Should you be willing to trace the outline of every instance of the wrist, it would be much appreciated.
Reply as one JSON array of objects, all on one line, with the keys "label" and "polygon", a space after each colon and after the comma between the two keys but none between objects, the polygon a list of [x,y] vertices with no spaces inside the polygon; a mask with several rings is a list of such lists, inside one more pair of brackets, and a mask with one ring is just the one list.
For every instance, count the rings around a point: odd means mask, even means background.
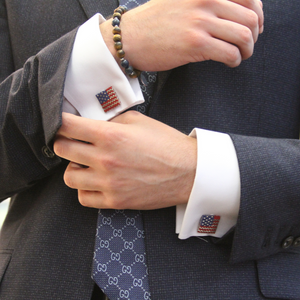
[{"label": "wrist", "polygon": [[139,76],[141,72],[133,67],[129,62],[125,57],[125,52],[123,48],[123,43],[121,34],[121,30],[118,23],[118,25],[112,24],[113,19],[109,19],[103,23],[99,26],[102,37],[108,49],[118,64],[122,69],[125,74],[132,78],[135,78]]},{"label": "wrist", "polygon": [[185,175],[183,180],[184,184],[182,186],[180,193],[181,198],[179,204],[185,204],[188,202],[194,183],[196,173],[197,163],[197,141],[194,137],[187,136],[186,139],[186,145],[183,150],[184,151],[183,162],[185,171]]},{"label": "wrist", "polygon": [[127,75],[132,78],[137,78],[140,74],[142,72],[132,67],[129,62],[125,57],[125,52],[123,48],[122,33],[122,31],[120,27],[122,16],[123,14],[127,12],[127,8],[124,6],[120,6],[114,10],[113,19],[112,23],[113,29],[112,31],[113,35],[114,47],[117,53],[117,55],[120,60],[120,64],[121,66],[124,70],[126,75]]}]

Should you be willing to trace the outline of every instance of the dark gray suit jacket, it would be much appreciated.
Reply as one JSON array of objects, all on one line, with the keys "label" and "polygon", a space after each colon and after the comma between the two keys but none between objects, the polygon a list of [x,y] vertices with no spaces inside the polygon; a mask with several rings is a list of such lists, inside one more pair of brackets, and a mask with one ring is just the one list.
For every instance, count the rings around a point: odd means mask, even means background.
[{"label": "dark gray suit jacket", "polygon": [[[237,225],[222,239],[206,238],[206,241],[195,238],[180,241],[175,234],[175,209],[171,208],[144,212],[144,219],[150,285],[153,299],[190,299],[300,299],[300,211],[300,145],[299,141],[300,93],[300,5],[298,0],[264,0],[265,31],[256,45],[254,56],[237,68],[231,69],[219,63],[205,62],[187,65],[168,72],[160,72],[149,115],[185,132],[197,127],[230,133],[237,152],[241,177],[241,206]],[[0,236],[0,300],[70,299],[87,300],[91,297],[93,283],[90,278],[97,210],[82,207],[77,200],[77,193],[64,185],[62,177],[67,163],[54,156],[52,150],[53,139],[61,123],[61,107],[65,74],[77,27],[98,11],[107,17],[117,5],[116,1],[86,0],[0,0],[0,78],[0,199],[12,196],[11,206]]]}]

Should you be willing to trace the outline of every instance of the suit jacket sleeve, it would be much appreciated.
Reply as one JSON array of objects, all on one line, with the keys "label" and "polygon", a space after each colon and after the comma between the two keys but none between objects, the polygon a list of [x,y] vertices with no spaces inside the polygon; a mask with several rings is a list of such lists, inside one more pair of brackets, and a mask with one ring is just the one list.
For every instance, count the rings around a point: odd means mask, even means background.
[{"label": "suit jacket sleeve", "polygon": [[300,220],[299,216],[300,206],[300,187],[299,183],[300,175],[300,170],[298,166],[300,165],[300,145],[299,140],[252,137],[237,135],[231,135],[237,152],[239,164],[241,180],[241,202],[239,215],[237,225],[235,229],[231,257],[231,262],[234,263],[247,260],[258,259],[282,252],[300,253],[300,250],[296,243],[292,243],[288,248],[283,245],[284,241],[289,237],[295,242],[300,237]]},{"label": "suit jacket sleeve", "polygon": [[64,80],[73,43],[77,30],[72,31],[43,49],[38,53],[28,59],[22,68],[14,72],[5,7],[2,1],[0,5],[0,51],[1,55],[0,62],[1,71],[0,96],[0,170],[0,199],[5,199],[13,194],[26,188],[45,176],[62,161],[51,150],[55,134],[61,124],[61,110],[63,95]]}]

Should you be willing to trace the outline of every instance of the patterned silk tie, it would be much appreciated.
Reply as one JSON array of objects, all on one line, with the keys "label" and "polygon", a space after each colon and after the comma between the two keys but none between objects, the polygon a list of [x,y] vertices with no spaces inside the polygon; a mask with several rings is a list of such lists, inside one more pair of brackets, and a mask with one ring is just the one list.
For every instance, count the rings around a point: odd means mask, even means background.
[{"label": "patterned silk tie", "polygon": [[[92,277],[96,283],[111,300],[123,299],[136,300],[151,300],[150,295],[148,279],[148,274],[146,262],[146,256],[142,218],[140,211],[126,210],[100,210],[98,216]],[[152,97],[153,86],[156,81],[156,73],[152,72],[143,72],[140,78],[140,84],[144,95],[145,101],[143,104],[137,105],[135,109],[142,113],[146,113]],[[132,1],[120,0],[120,5],[124,5],[129,9],[147,2],[146,0]]]}]

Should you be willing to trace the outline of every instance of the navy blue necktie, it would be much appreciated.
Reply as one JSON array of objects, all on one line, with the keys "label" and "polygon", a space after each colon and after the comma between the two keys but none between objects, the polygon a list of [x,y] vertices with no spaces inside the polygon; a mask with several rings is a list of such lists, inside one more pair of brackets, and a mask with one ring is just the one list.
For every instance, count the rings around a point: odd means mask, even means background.
[{"label": "navy blue necktie", "polygon": [[[96,237],[93,264],[92,277],[96,283],[109,298],[111,300],[123,299],[134,300],[151,300],[149,287],[143,226],[141,212],[132,210],[100,210],[98,216]],[[156,81],[156,73],[150,72],[143,72],[140,79],[141,88],[144,94],[145,102],[135,107],[142,113],[146,113],[148,107],[152,97],[153,86]],[[120,0],[120,5],[124,5],[129,9],[133,8],[146,2],[145,0],[133,1]]]},{"label": "navy blue necktie", "polygon": [[140,300],[144,299],[149,300],[150,296],[147,272],[146,258],[143,227],[141,215],[139,211],[127,210],[99,210],[96,238],[96,244],[94,256],[93,273],[93,278],[97,284],[108,297],[112,300],[123,299]]}]

